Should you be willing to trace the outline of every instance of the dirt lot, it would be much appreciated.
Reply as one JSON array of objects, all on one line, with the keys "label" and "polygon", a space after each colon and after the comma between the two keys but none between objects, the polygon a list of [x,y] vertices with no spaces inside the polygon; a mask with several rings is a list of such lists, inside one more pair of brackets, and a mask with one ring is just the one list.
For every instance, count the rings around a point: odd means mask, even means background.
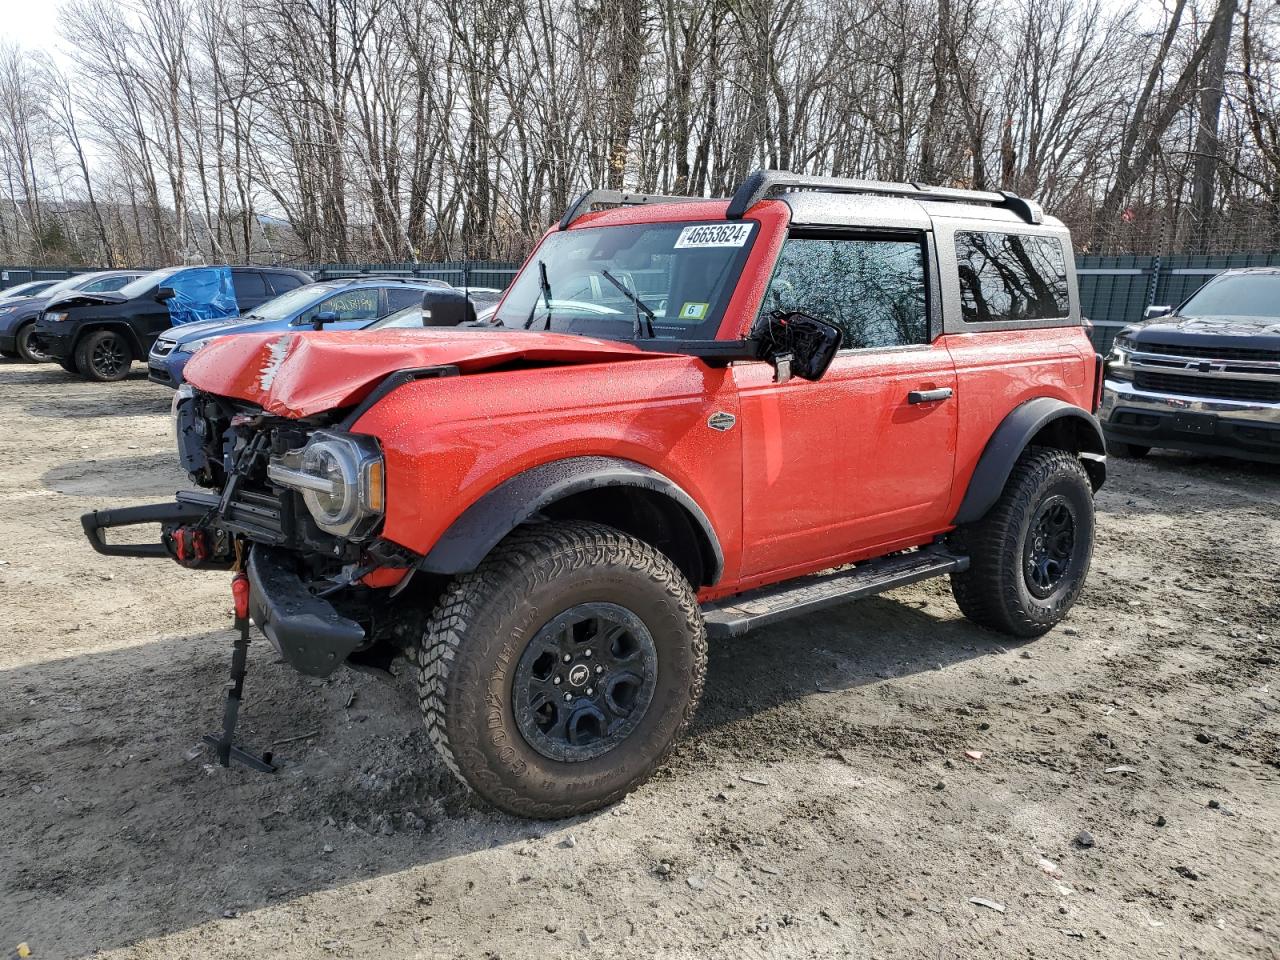
[{"label": "dirt lot", "polygon": [[605,957],[1280,957],[1280,589],[1280,469],[1170,455],[1114,465],[1100,500],[1100,541],[1089,588],[1065,627],[1023,646],[960,620],[944,582],[930,583],[713,647],[707,694],[695,728],[662,774],[616,808],[578,820],[546,825],[498,815],[470,800],[435,760],[419,720],[409,671],[395,684],[344,671],[330,682],[309,682],[274,662],[268,644],[253,645],[242,739],[261,748],[274,744],[285,765],[277,776],[211,767],[198,739],[217,726],[230,642],[227,574],[186,572],[164,561],[112,561],[90,552],[79,531],[82,510],[165,499],[182,484],[167,431],[169,392],[140,378],[109,386],[80,383],[53,367],[0,362],[0,594],[7,629],[0,637],[0,957],[27,941],[35,957],[519,957],[551,954]]}]

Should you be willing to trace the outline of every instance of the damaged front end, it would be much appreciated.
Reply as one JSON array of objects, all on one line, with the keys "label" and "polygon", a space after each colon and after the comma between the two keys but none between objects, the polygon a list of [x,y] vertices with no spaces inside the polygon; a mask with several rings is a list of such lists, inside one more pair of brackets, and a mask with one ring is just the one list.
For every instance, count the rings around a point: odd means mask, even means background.
[{"label": "damaged front end", "polygon": [[[249,614],[281,656],[302,673],[323,678],[343,663],[385,669],[393,656],[412,642],[422,614],[408,598],[395,603],[418,558],[376,535],[382,523],[384,488],[382,452],[373,438],[344,431],[333,414],[294,419],[271,415],[247,403],[187,389],[174,398],[174,421],[181,463],[193,481],[207,490],[180,491],[172,503],[96,511],[83,516],[82,525],[95,551],[114,557],[168,557],[187,568],[245,570],[249,576]],[[159,523],[158,543],[109,543],[106,533],[112,529]]]}]

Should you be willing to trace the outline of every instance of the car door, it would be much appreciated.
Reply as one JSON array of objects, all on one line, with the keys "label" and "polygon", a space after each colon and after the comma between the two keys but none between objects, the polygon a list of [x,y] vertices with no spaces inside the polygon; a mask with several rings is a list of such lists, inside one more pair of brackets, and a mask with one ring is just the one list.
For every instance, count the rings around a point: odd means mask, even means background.
[{"label": "car door", "polygon": [[255,270],[233,269],[231,273],[238,308],[241,314],[247,313],[263,303],[272,296],[261,273]]},{"label": "car door", "polygon": [[422,307],[425,290],[421,287],[415,286],[390,286],[385,289],[385,301],[383,313],[384,317],[413,306]]},{"label": "car door", "polygon": [[773,576],[834,563],[859,552],[913,537],[945,525],[953,475],[956,417],[954,368],[946,347],[936,339],[941,330],[929,280],[937,274],[927,237],[920,233],[792,232],[782,248],[761,311],[803,312],[836,324],[842,331],[842,347],[822,381],[774,384],[772,367],[761,362],[735,364],[733,370],[741,396],[744,461],[743,578]]},{"label": "car door", "polygon": [[363,328],[383,315],[383,288],[373,285],[365,285],[340,291],[325,298],[301,314],[293,323],[299,326],[310,327],[319,313],[337,313],[337,319],[324,324],[324,330],[355,330]]}]

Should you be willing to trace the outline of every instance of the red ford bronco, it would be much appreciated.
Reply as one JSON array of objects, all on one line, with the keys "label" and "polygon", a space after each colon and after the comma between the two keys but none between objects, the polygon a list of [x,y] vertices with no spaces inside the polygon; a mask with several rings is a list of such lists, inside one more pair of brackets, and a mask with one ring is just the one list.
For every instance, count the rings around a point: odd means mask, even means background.
[{"label": "red ford bronco", "polygon": [[[734,637],[796,615],[946,573],[961,611],[977,624],[1022,638],[1044,634],[1066,614],[1085,583],[1094,539],[1093,493],[1105,478],[1105,449],[1097,420],[1101,368],[1080,316],[1069,231],[1015,194],[757,172],[728,201],[588,192],[543,237],[485,328],[245,335],[214,343],[192,359],[174,409],[181,462],[202,491],[179,492],[175,503],[88,513],[83,524],[96,550],[117,556],[170,556],[185,565],[233,569],[240,632],[218,756],[269,769],[271,761],[231,746],[251,618],[286,661],[307,675],[326,676],[343,664],[385,670],[397,654],[417,659],[424,721],[444,761],[472,789],[506,811],[542,818],[578,814],[619,799],[657,768],[693,715],[703,688],[708,639]],[[107,528],[159,521],[159,544],[108,543]],[[452,322],[451,303],[426,295],[427,323]]]}]

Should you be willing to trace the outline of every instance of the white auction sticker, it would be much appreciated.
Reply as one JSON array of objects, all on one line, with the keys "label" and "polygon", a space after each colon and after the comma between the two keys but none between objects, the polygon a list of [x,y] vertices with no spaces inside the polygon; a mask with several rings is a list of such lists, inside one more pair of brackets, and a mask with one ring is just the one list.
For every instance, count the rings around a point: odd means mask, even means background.
[{"label": "white auction sticker", "polygon": [[726,223],[708,224],[684,227],[674,245],[674,249],[683,249],[703,247],[743,247],[751,233],[752,228],[750,224],[740,223]]}]

